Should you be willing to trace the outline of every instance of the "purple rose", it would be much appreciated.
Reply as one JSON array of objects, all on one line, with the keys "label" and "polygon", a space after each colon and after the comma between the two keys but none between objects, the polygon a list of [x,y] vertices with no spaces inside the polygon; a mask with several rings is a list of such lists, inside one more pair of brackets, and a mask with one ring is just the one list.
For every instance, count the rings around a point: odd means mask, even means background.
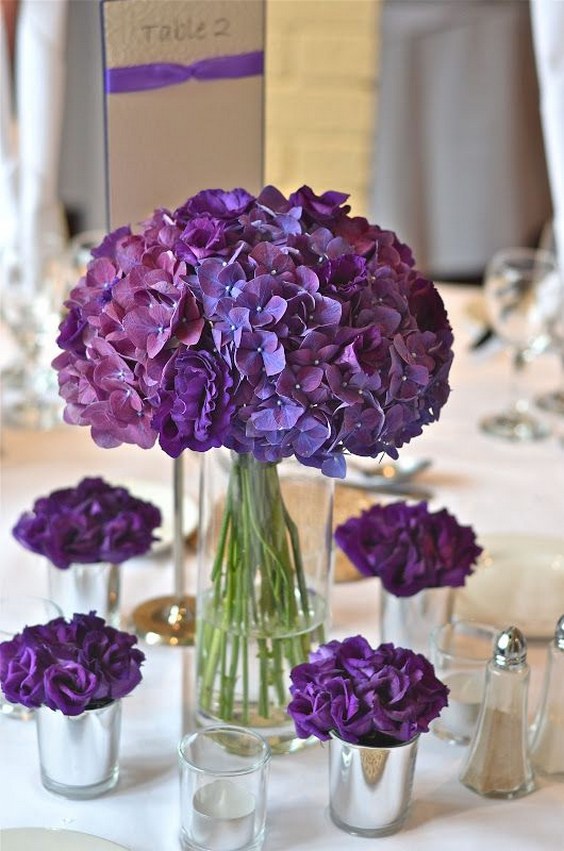
[{"label": "purple rose", "polygon": [[131,235],[131,230],[129,226],[122,226],[105,236],[101,244],[98,246],[92,249],[91,253],[94,258],[103,257],[108,257],[112,259],[115,257],[116,246],[119,241]]},{"label": "purple rose", "polygon": [[373,727],[372,718],[355,692],[354,683],[345,677],[340,676],[331,680],[324,686],[330,697],[332,723],[331,728],[335,734],[346,741],[353,743],[359,743],[371,733]]},{"label": "purple rose", "polygon": [[362,699],[371,709],[374,729],[403,741],[407,741],[419,733],[428,731],[430,723],[448,703],[448,688],[435,677],[433,666],[424,656],[388,643],[380,645],[373,655],[371,662],[375,672],[369,679],[363,682],[358,689]]},{"label": "purple rose", "polygon": [[59,332],[56,342],[59,347],[64,350],[70,351],[81,357],[84,356],[86,349],[83,340],[83,332],[87,326],[87,320],[83,318],[80,308],[78,306],[74,306],[69,309],[68,314],[60,325]]},{"label": "purple rose", "polygon": [[228,432],[234,407],[230,393],[233,383],[227,364],[221,358],[204,351],[188,349],[176,356],[169,370],[170,379],[167,388],[160,393],[158,406],[152,421],[159,434],[159,442],[164,451],[172,457],[177,457],[187,448],[197,451],[206,451],[210,448],[221,446]]},{"label": "purple rose", "polygon": [[49,666],[44,673],[45,705],[54,710],[58,709],[67,716],[79,716],[93,699],[97,689],[98,683],[96,675],[77,663],[70,660]]},{"label": "purple rose", "polygon": [[43,647],[28,644],[18,635],[11,641],[0,644],[0,680],[5,697],[11,702],[19,703],[29,708],[35,708],[40,706],[44,699],[44,690],[43,675],[45,668],[52,662],[52,657]]},{"label": "purple rose", "polygon": [[312,735],[322,740],[330,739],[329,732],[333,725],[333,718],[331,712],[332,695],[326,690],[313,683],[306,683],[302,689],[292,690],[293,698],[288,707],[288,711],[294,722],[298,737],[307,738]]},{"label": "purple rose", "polygon": [[189,217],[196,217],[207,215],[219,219],[226,219],[235,218],[247,210],[255,198],[244,189],[238,188],[231,191],[225,191],[220,189],[204,190],[195,195],[176,211],[175,216],[181,221]]},{"label": "purple rose", "polygon": [[347,302],[367,286],[367,280],[370,273],[364,258],[355,254],[347,254],[332,260],[328,260],[319,270],[320,289],[326,294],[340,299]]},{"label": "purple rose", "polygon": [[195,263],[222,251],[226,246],[225,226],[221,220],[207,217],[199,217],[190,221],[182,233],[180,238],[175,245],[175,250],[178,256],[190,263]]},{"label": "purple rose", "polygon": [[122,511],[105,524],[103,535],[100,546],[100,553],[103,560],[117,564],[149,550],[155,538],[152,531],[156,527],[160,525],[161,519],[159,510],[154,506],[147,504],[147,508],[142,508],[132,512]]},{"label": "purple rose", "polygon": [[319,196],[315,194],[309,186],[304,185],[298,190],[289,196],[289,204],[295,206],[300,206],[304,212],[314,221],[320,223],[333,223],[337,221],[350,210],[350,206],[342,206],[349,196],[347,194],[335,191],[328,191]]},{"label": "purple rose", "polygon": [[137,638],[106,626],[103,630],[89,632],[85,637],[77,657],[80,664],[96,675],[98,683],[95,699],[118,699],[130,693],[142,679],[140,667],[145,657],[141,651],[133,646]]},{"label": "purple rose", "polygon": [[291,672],[291,701],[287,709],[294,721],[298,736],[303,738],[313,735],[322,740],[328,739],[331,734],[354,744],[385,744],[388,740],[407,741],[429,728],[429,724],[447,704],[448,688],[436,678],[433,667],[425,657],[408,649],[396,648],[391,644],[383,644],[374,650],[362,636],[355,636],[342,641],[333,641],[310,654],[310,662],[294,667]]},{"label": "purple rose", "polygon": [[463,526],[445,509],[435,513],[429,512],[425,502],[414,505],[399,502],[386,505],[375,505],[357,517],[351,518],[335,529],[335,540],[358,570],[366,576],[379,576],[385,589],[396,596],[410,596],[425,588],[463,585],[482,551],[470,526]]}]

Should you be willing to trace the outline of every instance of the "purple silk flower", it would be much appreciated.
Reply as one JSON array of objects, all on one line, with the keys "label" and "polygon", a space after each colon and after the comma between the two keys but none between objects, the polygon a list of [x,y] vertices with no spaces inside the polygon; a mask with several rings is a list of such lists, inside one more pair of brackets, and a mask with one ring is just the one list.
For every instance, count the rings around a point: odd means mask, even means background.
[{"label": "purple silk flower", "polygon": [[398,741],[408,741],[420,733],[428,731],[430,723],[448,703],[448,688],[436,678],[432,664],[422,655],[387,643],[373,649],[364,637],[358,635],[341,641],[332,641],[310,654],[309,662],[298,665],[292,669],[290,690],[292,699],[287,708],[300,738],[313,736],[326,741],[333,735],[353,744],[386,746]]},{"label": "purple silk flower", "polygon": [[375,504],[358,516],[350,518],[335,529],[335,541],[358,570],[366,576],[378,576],[386,590],[396,596],[411,596],[426,588],[449,586],[462,586],[482,551],[471,527],[462,525],[445,509],[432,513],[425,502],[409,505],[403,501],[384,505]]},{"label": "purple silk flower", "polygon": [[145,659],[144,653],[134,646],[137,642],[136,636],[109,626],[92,612],[88,614],[75,614],[71,621],[58,618],[43,625],[29,626],[9,641],[0,643],[0,685],[7,699],[30,708],[45,706],[69,716],[79,715],[85,710],[105,705],[130,693],[142,679],[140,667]]},{"label": "purple silk flower", "polygon": [[159,509],[151,503],[132,496],[126,488],[111,485],[98,477],[88,477],[81,480],[76,487],[60,489],[36,500],[31,511],[24,512],[18,520],[12,531],[17,541],[31,551],[45,556],[57,567],[65,569],[74,563],[94,563],[104,561],[118,564],[132,557],[145,553],[156,539],[153,533],[161,524],[161,514]]}]

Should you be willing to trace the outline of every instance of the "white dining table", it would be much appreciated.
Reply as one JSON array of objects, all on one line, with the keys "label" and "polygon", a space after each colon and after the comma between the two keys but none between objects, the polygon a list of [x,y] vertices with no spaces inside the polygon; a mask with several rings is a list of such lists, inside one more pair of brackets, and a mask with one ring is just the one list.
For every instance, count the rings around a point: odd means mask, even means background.
[{"label": "white dining table", "polygon": [[[432,491],[431,508],[447,508],[480,536],[503,532],[562,538],[564,523],[564,424],[553,417],[554,435],[537,443],[513,444],[483,434],[477,425],[481,417],[499,408],[508,395],[510,366],[507,352],[495,341],[474,351],[469,346],[480,330],[475,317],[482,296],[476,287],[441,285],[455,334],[455,359],[451,375],[452,393],[438,423],[432,424],[400,454],[406,458],[430,457],[432,464],[416,481]],[[0,829],[34,826],[78,831],[103,837],[133,851],[176,851],[179,847],[179,782],[176,752],[180,737],[193,729],[194,648],[143,646],[147,656],[142,684],[124,700],[119,784],[112,792],[91,801],[73,801],[52,794],[41,786],[34,723],[0,717]],[[536,791],[515,801],[484,799],[465,788],[457,779],[466,750],[427,734],[420,738],[410,815],[401,832],[378,841],[351,837],[332,824],[328,812],[328,752],[320,743],[272,760],[268,793],[267,830],[264,848],[270,851],[293,849],[357,849],[382,846],[392,851],[413,846],[420,851],[470,851],[509,848],[514,851],[561,851],[564,847],[564,784],[539,778]],[[0,595],[47,593],[46,570],[41,558],[21,548],[10,533],[20,513],[36,499],[57,487],[76,484],[84,475],[99,475],[124,484],[143,482],[172,491],[172,462],[158,449],[144,451],[129,445],[106,451],[95,446],[86,429],[62,425],[47,432],[3,431],[1,444]],[[379,589],[377,578],[333,584],[331,636],[340,638],[359,633],[378,643]],[[153,555],[132,560],[122,567],[122,614],[124,626],[137,603],[173,591],[172,551],[165,546]],[[547,353],[528,366],[525,380],[531,396],[553,388],[558,381],[558,359]],[[545,646],[536,643],[530,647],[531,676],[530,707],[533,713],[543,676]],[[186,490],[189,498],[198,499],[198,457],[186,457]],[[186,559],[186,590],[194,592],[196,580],[195,558]]]}]

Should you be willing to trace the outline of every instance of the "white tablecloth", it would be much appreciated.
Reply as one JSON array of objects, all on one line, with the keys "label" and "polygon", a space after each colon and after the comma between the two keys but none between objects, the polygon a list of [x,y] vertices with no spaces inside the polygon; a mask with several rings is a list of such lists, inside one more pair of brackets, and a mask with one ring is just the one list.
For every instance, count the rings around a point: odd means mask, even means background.
[{"label": "white tablecloth", "polygon": [[[49,794],[40,784],[34,725],[0,717],[0,828],[30,826],[65,828],[103,836],[136,851],[177,851],[179,808],[176,748],[181,735],[191,729],[193,650],[174,648],[147,648],[143,684],[125,700],[121,749],[121,774],[118,787],[106,796],[86,802],[71,801]],[[525,532],[544,535],[563,534],[564,450],[555,436],[537,444],[513,446],[482,434],[476,425],[480,417],[497,409],[507,396],[509,365],[504,351],[488,348],[472,354],[468,346],[473,329],[464,307],[477,294],[470,288],[442,288],[456,334],[456,356],[452,376],[453,392],[440,420],[404,450],[405,456],[430,456],[434,465],[418,479],[435,491],[432,507],[448,507],[463,522],[472,524],[479,535],[494,532]],[[485,800],[465,789],[457,778],[465,750],[445,744],[430,734],[421,737],[410,816],[402,832],[380,842],[392,851],[415,844],[419,851],[470,851],[508,847],[513,851],[556,850],[564,848],[564,784],[540,782],[537,792],[512,802]],[[167,485],[171,482],[171,463],[159,452],[127,447],[109,451],[95,448],[85,428],[61,427],[49,433],[4,432],[2,439],[1,593],[27,592],[46,593],[46,578],[41,559],[20,548],[9,533],[20,512],[30,506],[34,498],[58,486],[74,484],[85,474],[102,474],[115,481],[144,478]],[[266,851],[293,849],[346,849],[372,845],[339,831],[328,818],[327,753],[319,744],[293,755],[273,758],[269,790]],[[333,634],[339,638],[362,631],[370,640],[378,641],[378,596],[377,579],[336,585],[333,598]],[[138,602],[172,591],[170,552],[151,559],[139,559],[124,567],[123,609],[126,616]],[[553,388],[558,376],[557,359],[545,355],[529,367],[527,379],[532,393]],[[533,667],[531,703],[537,698],[545,651],[536,648],[530,655]],[[196,461],[189,458],[187,490],[197,493]],[[187,566],[187,587],[194,590],[194,569]]]}]

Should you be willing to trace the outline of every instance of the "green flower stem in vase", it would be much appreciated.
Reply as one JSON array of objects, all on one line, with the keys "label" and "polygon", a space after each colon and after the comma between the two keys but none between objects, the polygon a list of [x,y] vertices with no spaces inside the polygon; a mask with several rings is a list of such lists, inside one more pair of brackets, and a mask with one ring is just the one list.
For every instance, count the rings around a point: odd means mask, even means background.
[{"label": "green flower stem in vase", "polygon": [[204,723],[219,721],[255,727],[268,739],[273,750],[291,750],[296,744],[294,729],[286,711],[289,695],[289,670],[307,659],[310,651],[323,641],[327,614],[333,481],[291,462],[267,463],[256,460],[251,454],[232,454],[231,465],[223,454],[224,471],[218,469],[219,452],[204,455],[201,520],[197,642],[199,719]]}]

